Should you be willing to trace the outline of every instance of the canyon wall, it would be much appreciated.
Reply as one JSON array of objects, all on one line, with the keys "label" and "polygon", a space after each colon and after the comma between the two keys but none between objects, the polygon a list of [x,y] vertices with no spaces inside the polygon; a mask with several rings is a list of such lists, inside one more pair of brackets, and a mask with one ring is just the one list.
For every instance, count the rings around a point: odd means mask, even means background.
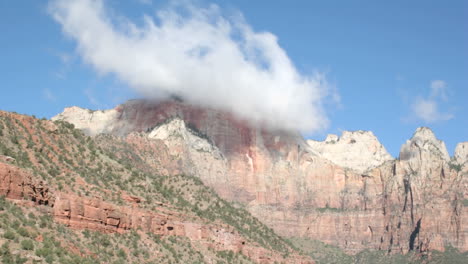
[{"label": "canyon wall", "polygon": [[322,142],[306,142],[299,134],[285,131],[268,131],[246,121],[237,119],[229,113],[173,101],[155,103],[135,100],[98,114],[84,109],[69,108],[53,119],[66,120],[91,135],[109,133],[130,139],[134,133],[143,133],[151,140],[159,140],[166,145],[172,157],[177,160],[180,171],[200,177],[206,184],[214,188],[223,198],[244,204],[249,211],[282,235],[308,237],[339,246],[352,254],[368,248],[403,253],[411,250],[423,252],[434,249],[443,250],[445,245],[451,245],[463,251],[468,251],[468,227],[466,221],[467,182],[466,143],[460,144],[452,161],[443,145],[428,128],[421,128],[402,146],[399,159],[392,159],[382,146],[370,132],[345,132],[341,138],[335,137]]}]

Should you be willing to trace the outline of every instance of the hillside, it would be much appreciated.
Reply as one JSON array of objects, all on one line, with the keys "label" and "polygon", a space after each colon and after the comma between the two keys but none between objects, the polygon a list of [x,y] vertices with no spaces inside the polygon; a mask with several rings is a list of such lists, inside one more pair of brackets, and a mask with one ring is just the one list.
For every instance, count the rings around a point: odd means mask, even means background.
[{"label": "hillside", "polygon": [[[135,133],[130,136],[133,141],[106,135],[94,138],[85,135],[68,122],[42,120],[14,113],[0,112],[0,193],[8,199],[2,199],[2,224],[0,229],[3,261],[25,260],[51,263],[55,260],[61,263],[101,263],[105,262],[120,263],[195,263],[199,262],[216,263],[282,262],[295,263],[312,263],[311,259],[300,254],[285,240],[280,237],[245,210],[234,206],[220,197],[196,177],[183,175],[177,167],[177,161],[167,154],[168,149],[157,140],[145,145],[148,149],[135,147],[147,138]],[[157,170],[153,168],[162,162],[168,166]]]}]

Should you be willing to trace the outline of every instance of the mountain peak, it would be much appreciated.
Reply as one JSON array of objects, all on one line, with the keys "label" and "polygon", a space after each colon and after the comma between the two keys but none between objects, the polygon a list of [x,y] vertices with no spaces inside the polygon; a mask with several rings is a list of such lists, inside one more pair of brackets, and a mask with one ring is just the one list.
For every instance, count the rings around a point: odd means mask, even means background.
[{"label": "mountain peak", "polygon": [[417,138],[419,138],[423,140],[437,140],[437,139],[433,131],[428,127],[418,127],[413,135],[412,139]]},{"label": "mountain peak", "polygon": [[462,142],[458,144],[457,144],[454,155],[454,157],[457,162],[458,163],[462,165],[468,162],[468,142]]},{"label": "mountain peak", "polygon": [[445,143],[437,138],[434,133],[430,128],[426,127],[420,127],[416,129],[416,130],[411,139],[406,142],[401,148],[400,153],[400,158],[405,160],[420,155],[421,151],[427,152],[429,155],[436,156],[446,161],[451,160],[447,150]]},{"label": "mountain peak", "polygon": [[343,131],[341,137],[330,133],[324,141],[308,140],[308,143],[314,152],[338,165],[349,168],[361,173],[378,166],[387,161],[393,159],[376,137],[371,131],[357,130],[359,131]]}]

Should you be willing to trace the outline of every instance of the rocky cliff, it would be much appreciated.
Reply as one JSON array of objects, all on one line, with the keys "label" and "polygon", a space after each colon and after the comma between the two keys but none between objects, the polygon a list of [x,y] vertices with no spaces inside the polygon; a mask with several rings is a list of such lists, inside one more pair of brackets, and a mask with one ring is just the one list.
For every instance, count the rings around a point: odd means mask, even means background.
[{"label": "rocky cliff", "polygon": [[[173,101],[155,103],[143,101],[131,101],[102,113],[109,113],[109,117],[99,119],[108,122],[104,125],[90,112],[69,108],[55,118],[73,123],[90,134],[109,133],[128,139],[136,131],[150,140],[160,140],[167,148],[181,171],[200,177],[208,185],[214,188],[219,195],[229,200],[244,204],[249,211],[282,235],[314,238],[338,246],[353,254],[369,248],[401,253],[411,251],[426,252],[433,249],[444,250],[444,246],[451,245],[463,251],[468,250],[466,213],[467,165],[453,166],[444,144],[427,128],[419,128],[411,139],[402,146],[399,160],[392,159],[371,132],[346,132],[340,137],[330,137],[324,142],[307,142],[298,134],[285,131],[269,131],[235,118],[229,113]],[[466,158],[462,145],[457,150],[456,159],[462,161]],[[87,113],[88,125],[83,126],[83,113]],[[165,165],[159,163],[154,169]]]}]

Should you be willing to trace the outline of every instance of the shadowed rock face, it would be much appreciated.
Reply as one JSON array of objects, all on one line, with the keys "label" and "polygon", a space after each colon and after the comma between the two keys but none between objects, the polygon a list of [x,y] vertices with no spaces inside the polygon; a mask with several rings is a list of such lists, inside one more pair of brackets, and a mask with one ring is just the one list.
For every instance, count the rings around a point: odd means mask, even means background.
[{"label": "shadowed rock face", "polygon": [[[131,101],[112,110],[103,111],[110,116],[95,117],[92,112],[71,108],[54,118],[69,121],[90,134],[109,133],[125,137],[133,132],[147,132],[150,139],[161,140],[167,147],[171,155],[177,159],[181,171],[199,176],[206,184],[214,188],[220,196],[246,205],[249,211],[282,235],[309,237],[340,246],[352,254],[368,248],[386,250],[390,252],[425,251],[433,249],[444,250],[444,245],[450,244],[464,251],[468,250],[468,229],[466,221],[466,208],[462,204],[466,197],[468,167],[463,165],[460,170],[453,170],[449,164],[450,159],[443,143],[427,128],[418,129],[412,139],[402,146],[399,160],[393,160],[373,136],[363,131],[375,148],[368,148],[371,153],[366,153],[366,147],[357,148],[373,160],[368,167],[362,159],[359,163],[364,169],[350,170],[326,160],[327,150],[315,151],[298,134],[281,131],[270,131],[235,118],[232,114],[173,101],[156,103],[144,101]],[[355,139],[352,133],[343,138]]]}]

